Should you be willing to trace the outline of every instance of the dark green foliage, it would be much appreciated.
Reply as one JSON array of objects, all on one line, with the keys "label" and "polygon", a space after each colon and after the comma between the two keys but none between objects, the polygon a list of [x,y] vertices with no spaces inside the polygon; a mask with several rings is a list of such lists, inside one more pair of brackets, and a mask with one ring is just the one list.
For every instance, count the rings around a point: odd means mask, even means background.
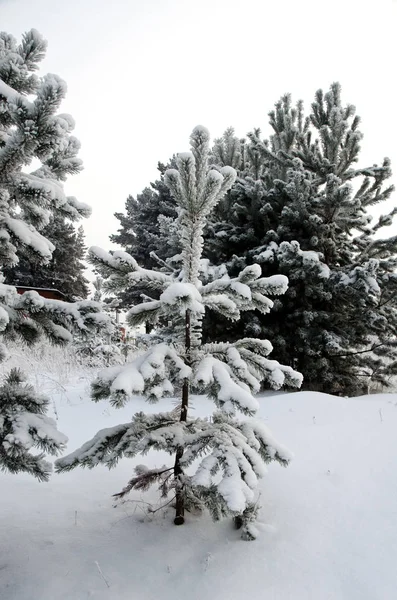
[{"label": "dark green foliage", "polygon": [[371,207],[388,199],[394,188],[386,183],[391,175],[390,162],[386,158],[380,166],[358,168],[361,134],[354,106],[342,104],[340,86],[334,83],[328,93],[317,92],[309,114],[305,116],[302,102],[292,105],[290,95],[283,96],[269,115],[273,133],[268,140],[262,140],[258,129],[248,135],[237,183],[218,207],[216,215],[207,231],[207,255],[214,261],[226,263],[231,273],[252,262],[260,262],[265,277],[280,272],[289,277],[289,291],[277,301],[270,315],[245,314],[239,324],[227,324],[217,316],[204,323],[206,339],[237,339],[241,334],[271,337],[274,348],[273,356],[281,362],[291,365],[303,373],[305,388],[343,394],[365,393],[374,382],[385,386],[396,369],[395,341],[397,332],[395,276],[397,237],[379,239],[378,230],[391,224],[396,208],[372,224]]},{"label": "dark green foliage", "polygon": [[49,263],[44,265],[26,256],[21,256],[17,266],[4,269],[5,282],[11,285],[58,289],[69,300],[86,299],[89,293],[88,280],[84,277],[85,266],[83,261],[86,251],[84,240],[84,231],[81,226],[76,230],[73,224],[69,223],[61,216],[54,216],[48,225],[40,233],[54,244],[55,248]]},{"label": "dark green foliage", "polygon": [[[141,266],[150,269],[159,267],[158,261],[154,258],[153,253],[164,260],[173,256],[180,251],[180,243],[175,225],[177,214],[174,202],[168,189],[163,180],[163,176],[168,167],[158,162],[158,167],[161,177],[144,190],[135,198],[128,196],[125,206],[125,213],[115,213],[115,217],[120,221],[120,227],[118,233],[110,236],[111,241],[118,244],[127,252],[133,256]],[[127,307],[142,301],[141,295],[151,292],[146,286],[130,289],[118,293],[118,297],[121,301],[121,307]],[[175,164],[170,160],[170,165]]]}]

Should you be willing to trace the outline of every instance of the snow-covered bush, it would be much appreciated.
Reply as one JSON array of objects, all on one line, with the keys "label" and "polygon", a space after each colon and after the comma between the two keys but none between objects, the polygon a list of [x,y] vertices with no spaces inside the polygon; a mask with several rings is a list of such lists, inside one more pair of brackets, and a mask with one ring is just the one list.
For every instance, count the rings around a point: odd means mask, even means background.
[{"label": "snow-covered bush", "polygon": [[[264,379],[276,390],[285,385],[299,387],[303,377],[292,369],[267,358],[272,349],[270,341],[246,338],[233,343],[201,344],[201,321],[207,308],[234,320],[239,319],[241,312],[256,309],[263,313],[269,312],[273,303],[267,295],[284,294],[288,282],[285,276],[261,277],[261,267],[255,264],[247,267],[236,277],[230,278],[225,269],[218,269],[219,277],[204,285],[199,278],[202,267],[203,231],[208,214],[232,185],[236,174],[232,167],[224,167],[220,171],[208,169],[209,133],[204,127],[196,127],[191,136],[191,152],[179,154],[176,169],[168,170],[164,177],[178,206],[182,250],[182,271],[158,272],[141,268],[128,253],[117,251],[110,254],[98,248],[90,248],[90,260],[107,280],[107,289],[114,290],[143,285],[157,292],[158,301],[147,297],[145,302],[132,307],[126,317],[131,327],[146,322],[167,324],[165,341],[160,341],[130,362],[101,371],[91,387],[94,401],[106,398],[115,406],[121,406],[136,394],[142,394],[151,402],[157,402],[165,395],[181,394],[181,405],[177,411],[155,414],[137,413],[130,422],[101,431],[74,453],[56,461],[58,471],[70,470],[79,465],[91,468],[102,463],[112,468],[122,456],[134,457],[151,449],[164,451],[174,457],[174,464],[153,471],[139,465],[134,476],[120,495],[158,483],[163,496],[173,495],[176,507],[175,524],[183,524],[185,510],[207,508],[215,520],[227,514],[239,518],[245,538],[256,537],[252,523],[256,513],[255,492],[258,480],[265,472],[265,463],[275,460],[286,466],[291,454],[274,439],[265,425],[254,417],[259,403],[254,397]],[[214,402],[215,410],[210,419],[191,418],[188,412],[190,392],[206,393]]]}]

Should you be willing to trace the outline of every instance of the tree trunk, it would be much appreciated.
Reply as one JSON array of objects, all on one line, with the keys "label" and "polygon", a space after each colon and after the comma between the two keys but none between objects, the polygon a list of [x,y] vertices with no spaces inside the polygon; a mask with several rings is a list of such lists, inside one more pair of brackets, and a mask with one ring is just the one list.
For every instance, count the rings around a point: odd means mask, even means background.
[{"label": "tree trunk", "polygon": [[[184,451],[183,447],[178,447],[176,454],[174,468],[174,475],[176,482],[176,513],[174,521],[174,525],[182,525],[184,522],[184,495],[183,482],[181,476],[183,473],[180,463]],[[190,311],[187,309],[185,316],[185,363],[190,366],[191,362],[190,356],[191,344],[191,328]],[[182,422],[187,422],[189,392],[189,380],[185,378],[182,389],[182,396],[180,420]]]}]

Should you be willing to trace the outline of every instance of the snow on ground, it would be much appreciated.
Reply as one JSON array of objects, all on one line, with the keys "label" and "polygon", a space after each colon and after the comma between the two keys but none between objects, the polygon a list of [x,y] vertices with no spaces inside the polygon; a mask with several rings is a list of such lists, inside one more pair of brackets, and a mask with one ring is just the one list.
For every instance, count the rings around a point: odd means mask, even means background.
[{"label": "snow on ground", "polygon": [[[259,398],[262,416],[278,439],[295,452],[295,460],[286,470],[274,463],[261,484],[262,530],[260,538],[253,542],[243,542],[228,520],[214,525],[207,517],[189,517],[183,527],[172,525],[172,512],[148,516],[144,501],[156,503],[156,491],[143,495],[135,494],[136,503],[129,501],[113,509],[111,494],[120,491],[132,473],[133,461],[124,460],[112,471],[99,467],[91,471],[78,470],[62,475],[54,475],[49,483],[39,483],[27,476],[0,474],[0,599],[6,600],[166,600],[210,598],[214,600],[390,600],[396,598],[397,578],[394,561],[397,554],[397,393],[346,399],[317,393],[300,392],[292,394],[274,394]],[[140,397],[122,410],[111,409],[106,402],[96,404],[89,400],[88,373],[68,373],[68,381],[60,381],[53,373],[37,378],[42,391],[51,391],[54,400],[53,411],[60,429],[70,437],[68,452],[73,450],[98,430],[128,420],[133,412],[142,409],[154,411],[170,407],[146,405]],[[158,467],[168,461],[168,457],[153,453],[137,461]],[[203,415],[209,412],[211,403],[199,396],[194,402],[194,414]]]}]

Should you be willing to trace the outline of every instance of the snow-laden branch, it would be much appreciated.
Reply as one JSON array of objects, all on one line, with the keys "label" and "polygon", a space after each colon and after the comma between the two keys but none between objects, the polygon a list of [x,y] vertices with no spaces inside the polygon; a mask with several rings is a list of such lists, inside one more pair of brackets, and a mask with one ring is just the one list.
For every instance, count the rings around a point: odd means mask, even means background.
[{"label": "snow-laden branch", "polygon": [[[28,338],[31,343],[44,334],[54,342],[61,345],[69,343],[72,339],[71,331],[76,330],[85,333],[101,330],[107,330],[111,325],[109,316],[103,313],[100,303],[89,301],[67,302],[44,298],[34,291],[28,291],[22,294],[18,294],[15,287],[0,283],[0,322],[5,336],[12,332],[19,333],[23,337],[24,332],[28,334]],[[7,314],[7,319],[1,319],[3,313]]]},{"label": "snow-laden branch", "polygon": [[134,258],[126,252],[120,251],[108,252],[98,247],[94,246],[88,250],[88,260],[107,280],[104,287],[109,290],[116,290],[143,286],[150,289],[163,291],[173,280],[170,275],[162,272],[145,269],[139,266]]},{"label": "snow-laden branch", "polygon": [[0,420],[0,469],[5,469],[13,473],[26,472],[36,476],[39,480],[47,481],[53,466],[44,459],[46,453],[56,455],[63,450],[67,442],[67,437],[57,430],[55,421],[45,415],[49,402],[46,397],[36,393],[33,387],[25,382],[25,378],[19,369],[13,368],[5,377],[0,387],[0,394],[2,410]]},{"label": "snow-laden branch", "polygon": [[3,96],[9,103],[13,103],[19,101],[24,106],[28,109],[31,110],[33,106],[31,102],[28,101],[26,97],[19,93],[11,87],[5,83],[1,78],[0,81],[0,96]]},{"label": "snow-laden branch", "polygon": [[[211,489],[222,497],[230,513],[240,514],[253,499],[257,482],[266,472],[265,463],[276,460],[285,467],[292,458],[291,453],[275,440],[265,425],[255,419],[245,420],[230,419],[223,414],[215,414],[211,423],[204,419],[196,419],[185,423],[176,420],[174,413],[163,413],[151,415],[137,412],[131,422],[101,430],[93,438],[71,454],[56,461],[57,472],[70,470],[79,465],[92,468],[101,462],[112,469],[122,457],[134,457],[139,454],[144,455],[151,449],[172,454],[179,448],[183,448],[184,452],[181,464],[184,468],[191,467],[198,457],[201,457],[192,475],[186,476],[186,482],[195,487],[199,498],[201,489],[205,497],[205,489]],[[135,484],[139,484],[138,476]]]},{"label": "snow-laden branch", "polygon": [[3,445],[9,455],[13,453],[17,454],[23,451],[27,451],[34,447],[51,454],[55,455],[65,448],[68,438],[56,429],[56,423],[53,419],[42,414],[34,414],[30,412],[17,412],[9,415],[9,427],[11,431],[4,438]]},{"label": "snow-laden branch", "polygon": [[2,220],[4,225],[18,241],[21,245],[28,246],[35,254],[39,255],[44,262],[48,262],[51,258],[55,247],[52,243],[38,232],[33,226],[26,223],[22,220],[18,218],[7,217]]},{"label": "snow-laden branch", "polygon": [[199,389],[207,392],[214,400],[215,404],[227,413],[234,414],[236,407],[245,414],[253,414],[258,410],[259,406],[258,402],[252,395],[247,385],[241,380],[234,379],[232,370],[228,364],[210,355],[206,355],[195,368],[195,374],[193,382]]},{"label": "snow-laden branch", "polygon": [[127,321],[132,326],[136,326],[146,321],[152,323],[156,322],[161,317],[165,317],[171,319],[184,316],[187,310],[193,315],[199,317],[203,315],[205,310],[200,293],[196,287],[190,283],[174,282],[169,285],[165,288],[158,301],[151,301],[136,305],[129,310],[127,314]]},{"label": "snow-laden branch", "polygon": [[285,293],[288,286],[288,279],[283,275],[276,275],[265,278],[261,277],[261,266],[254,264],[247,267],[235,278],[231,278],[227,275],[223,275],[222,277],[203,286],[200,289],[204,305],[211,309],[216,311],[233,320],[240,318],[240,311],[252,310],[256,309],[265,314],[271,310],[273,303],[265,294],[278,295]]},{"label": "snow-laden branch", "polygon": [[203,345],[200,350],[201,358],[197,360],[194,366],[194,375],[193,382],[199,389],[209,394],[214,400],[215,404],[225,412],[234,413],[236,408],[246,414],[253,414],[258,408],[257,400],[251,395],[260,392],[261,382],[267,382],[274,389],[279,389],[284,385],[299,388],[302,382],[302,376],[290,367],[282,365],[277,361],[266,358],[273,348],[269,341],[246,338],[232,344],[226,342]]},{"label": "snow-laden branch", "polygon": [[156,402],[162,397],[172,395],[174,388],[172,383],[190,377],[191,370],[173,348],[164,344],[157,344],[131,362],[124,365],[108,368],[101,371],[92,385],[92,395],[94,400],[99,400],[103,398],[109,398],[112,404],[120,407],[134,395],[143,394],[149,401]]}]

